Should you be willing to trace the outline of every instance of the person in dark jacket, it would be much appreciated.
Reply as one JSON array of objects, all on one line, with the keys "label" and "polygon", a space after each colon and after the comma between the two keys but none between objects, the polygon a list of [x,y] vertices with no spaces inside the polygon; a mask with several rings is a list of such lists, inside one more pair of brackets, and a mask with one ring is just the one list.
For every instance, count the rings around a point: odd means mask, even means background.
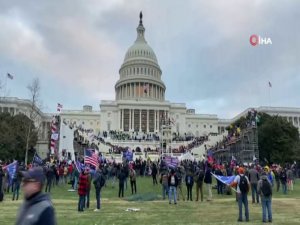
[{"label": "person in dark jacket", "polygon": [[96,201],[97,202],[96,205],[96,209],[93,211],[98,212],[100,210],[101,206],[101,191],[102,187],[101,184],[102,179],[106,179],[105,178],[102,171],[101,171],[99,167],[98,167],[94,176],[94,178],[93,183],[95,187]]},{"label": "person in dark jacket", "polygon": [[158,184],[157,180],[157,176],[158,170],[156,165],[153,161],[152,166],[151,170],[152,168],[151,176],[152,174],[153,185],[157,185]]},{"label": "person in dark jacket", "polygon": [[88,189],[88,177],[86,173],[87,172],[83,170],[80,175],[79,178],[78,193],[79,197],[78,206],[78,210],[79,212],[83,212],[84,205],[85,203],[85,199]]},{"label": "person in dark jacket", "polygon": [[204,184],[205,182],[207,187],[208,193],[207,201],[211,201],[212,199],[212,180],[211,169],[211,165],[208,163],[205,173],[204,182]]},{"label": "person in dark jacket", "polygon": [[192,201],[192,191],[194,182],[193,175],[191,171],[190,170],[185,178],[185,181],[187,189],[187,202],[188,200]]},{"label": "person in dark jacket", "polygon": [[49,196],[43,193],[42,192],[44,181],[45,179],[42,167],[36,167],[26,171],[22,172],[23,180],[22,189],[24,194],[25,200],[21,206],[19,210],[16,222],[16,225],[55,225],[57,224],[55,216],[55,212]]},{"label": "person in dark jacket", "polygon": [[199,167],[196,171],[196,201],[200,200],[199,199],[199,192],[200,190],[201,200],[203,203],[203,187],[204,171],[203,172],[202,168]]},{"label": "person in dark jacket", "polygon": [[13,200],[18,200],[19,198],[19,192],[22,178],[22,174],[20,170],[19,168],[14,178],[13,179],[13,195],[12,200],[15,201]]},{"label": "person in dark jacket", "polygon": [[126,175],[123,169],[123,167],[120,171],[119,175],[118,173],[119,185],[119,195],[118,195],[120,199],[121,196],[124,197],[124,186],[126,178]]},{"label": "person in dark jacket", "polygon": [[287,194],[287,178],[286,169],[285,171],[284,167],[280,173],[280,182],[281,180],[283,194]]},{"label": "person in dark jacket", "polygon": [[169,194],[169,204],[171,204],[172,200],[171,201],[172,194],[173,192],[174,198],[174,204],[177,204],[177,195],[176,191],[178,183],[178,178],[176,174],[174,169],[172,169],[168,178]]}]

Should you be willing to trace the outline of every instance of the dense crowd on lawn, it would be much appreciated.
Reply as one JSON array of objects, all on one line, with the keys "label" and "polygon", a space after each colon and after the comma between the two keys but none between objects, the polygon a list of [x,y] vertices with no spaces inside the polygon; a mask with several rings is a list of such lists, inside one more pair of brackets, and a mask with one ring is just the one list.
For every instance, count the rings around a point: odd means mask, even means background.
[{"label": "dense crowd on lawn", "polygon": [[[131,189],[131,194],[139,193],[138,176],[150,176],[152,179],[152,186],[161,185],[162,193],[162,199],[168,199],[169,203],[177,204],[180,198],[184,201],[204,201],[203,185],[205,184],[207,189],[206,200],[211,202],[213,198],[212,191],[212,182],[213,174],[221,176],[235,176],[234,181],[230,184],[225,185],[218,179],[216,187],[218,195],[227,194],[232,194],[230,186],[234,185],[238,188],[236,197],[238,202],[240,213],[242,205],[245,204],[246,216],[246,220],[249,221],[248,201],[244,201],[251,186],[252,203],[258,203],[261,201],[263,205],[263,223],[266,221],[266,209],[264,205],[272,199],[261,194],[263,179],[267,180],[273,190],[278,192],[281,190],[283,194],[288,194],[289,191],[293,191],[293,187],[296,177],[299,177],[299,168],[296,163],[283,166],[275,164],[263,167],[258,164],[252,164],[251,166],[235,165],[233,163],[219,164],[215,164],[209,161],[191,161],[187,160],[181,161],[176,167],[170,167],[163,158],[157,161],[153,162],[149,159],[144,161],[140,158],[130,162],[124,160],[122,164],[103,159],[99,167],[93,169],[90,167],[82,164],[78,167],[74,162],[61,161],[48,162],[42,167],[44,172],[45,182],[44,188],[45,192],[51,192],[52,188],[62,185],[70,185],[71,190],[77,191],[79,196],[78,211],[82,212],[90,207],[90,192],[94,184],[96,195],[96,209],[93,211],[99,211],[101,207],[100,202],[100,192],[103,187],[107,188],[114,187],[118,182],[118,197],[123,198],[125,189],[130,185]],[[1,163],[0,170],[0,191],[7,193],[13,191],[12,200],[19,200],[19,191],[22,180],[22,171],[31,170],[32,165],[25,166],[21,163],[17,166],[17,171],[13,177],[9,177],[9,173],[1,168],[8,163]],[[249,185],[249,189],[244,195],[239,183],[244,175]],[[268,211],[269,218],[269,222],[272,221],[272,212]],[[241,212],[238,220],[242,221]],[[105,182],[98,182],[99,179]],[[196,190],[196,194],[192,193]]]}]

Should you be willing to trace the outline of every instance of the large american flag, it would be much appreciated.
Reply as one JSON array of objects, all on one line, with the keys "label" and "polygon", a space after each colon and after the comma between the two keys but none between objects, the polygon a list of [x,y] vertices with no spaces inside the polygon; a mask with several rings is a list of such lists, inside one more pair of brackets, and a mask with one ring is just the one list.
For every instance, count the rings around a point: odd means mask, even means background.
[{"label": "large american flag", "polygon": [[93,165],[93,166],[97,167],[99,166],[98,155],[93,151],[95,150],[89,149],[85,149],[84,152],[84,163],[87,164]]}]

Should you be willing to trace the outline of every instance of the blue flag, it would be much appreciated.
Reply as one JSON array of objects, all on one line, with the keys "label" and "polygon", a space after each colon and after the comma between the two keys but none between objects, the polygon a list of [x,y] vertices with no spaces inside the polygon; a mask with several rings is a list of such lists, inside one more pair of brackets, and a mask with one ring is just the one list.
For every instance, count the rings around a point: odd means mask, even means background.
[{"label": "blue flag", "polygon": [[7,170],[9,177],[9,181],[11,185],[13,179],[16,175],[17,167],[18,164],[17,161],[14,161],[14,162],[10,164],[3,168]]},{"label": "blue flag", "polygon": [[224,176],[216,175],[212,173],[212,174],[215,178],[223,183],[228,185],[232,183],[234,181],[235,177],[236,176]]},{"label": "blue flag", "polygon": [[38,152],[36,152],[33,158],[33,164],[36,164],[40,166],[44,165],[44,163],[42,159],[37,153]]},{"label": "blue flag", "polygon": [[84,164],[80,163],[80,161],[75,161],[75,166],[78,172],[81,173],[84,169]]}]

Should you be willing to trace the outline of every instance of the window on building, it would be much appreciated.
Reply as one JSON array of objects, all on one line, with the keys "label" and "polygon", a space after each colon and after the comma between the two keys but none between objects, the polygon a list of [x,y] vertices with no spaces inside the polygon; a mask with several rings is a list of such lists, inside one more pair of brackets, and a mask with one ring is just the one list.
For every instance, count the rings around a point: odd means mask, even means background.
[{"label": "window on building", "polygon": [[212,125],[210,125],[210,128],[212,128]]},{"label": "window on building", "polygon": [[206,125],[204,125],[204,128],[206,128]]}]

